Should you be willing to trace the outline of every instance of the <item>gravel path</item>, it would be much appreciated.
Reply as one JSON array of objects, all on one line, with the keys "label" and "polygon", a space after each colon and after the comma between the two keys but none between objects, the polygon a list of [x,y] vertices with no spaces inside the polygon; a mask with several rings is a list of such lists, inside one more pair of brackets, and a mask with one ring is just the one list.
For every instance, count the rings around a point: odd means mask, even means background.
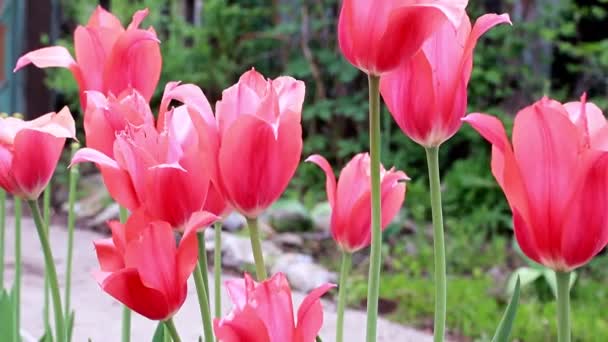
[{"label": "gravel path", "polygon": [[[121,305],[111,297],[102,292],[89,273],[98,266],[91,241],[102,237],[97,233],[86,230],[77,230],[75,236],[72,294],[72,306],[76,311],[76,321],[74,331],[74,342],[87,341],[89,337],[94,341],[120,341],[120,329]],[[23,218],[23,248],[22,327],[26,333],[36,338],[42,335],[43,328],[42,317],[43,295],[43,258],[33,222],[30,218]],[[194,285],[190,280],[188,300],[174,319],[183,341],[196,341],[202,329]],[[378,341],[411,341],[420,342],[431,341],[432,337],[425,333],[384,320],[380,320],[378,329],[379,333]],[[352,342],[365,341],[365,313],[349,309],[346,314],[345,333],[345,341]],[[67,231],[62,227],[51,227],[52,232],[51,241],[61,283],[64,278],[67,238]],[[150,341],[156,324],[134,313],[132,324],[132,342]],[[336,320],[335,304],[324,300],[325,318],[321,335],[324,341],[333,341]],[[7,218],[6,257],[7,268],[6,287],[12,283],[12,272],[14,267],[13,222],[12,218]],[[294,301],[298,304],[304,298],[304,294],[294,292]],[[229,299],[223,298],[224,311],[228,312],[230,308]]]}]

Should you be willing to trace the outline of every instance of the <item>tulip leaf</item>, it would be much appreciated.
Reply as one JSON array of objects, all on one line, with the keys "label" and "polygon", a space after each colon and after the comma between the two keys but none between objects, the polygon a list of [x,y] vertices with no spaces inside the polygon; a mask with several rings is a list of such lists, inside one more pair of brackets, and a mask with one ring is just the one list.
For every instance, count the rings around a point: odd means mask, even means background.
[{"label": "tulip leaf", "polygon": [[14,317],[13,310],[15,298],[14,295],[14,291],[8,292],[7,290],[1,289],[0,292],[0,330],[2,333],[2,338],[8,341],[14,340],[15,333],[14,328]]},{"label": "tulip leaf", "polygon": [[42,342],[53,342],[53,334],[51,329],[49,325],[47,324],[45,328],[45,330],[44,335],[37,341]]},{"label": "tulip leaf", "polygon": [[164,342],[165,340],[165,329],[164,325],[162,321],[159,321],[159,322],[156,329],[152,339],[152,342]]},{"label": "tulip leaf", "polygon": [[[549,285],[555,297],[557,297],[557,283],[555,273],[552,269],[545,268],[543,272],[543,275],[545,279]],[[570,290],[571,290],[577,278],[577,276],[576,272],[571,272],[570,279]]]},{"label": "tulip leaf", "polygon": [[68,316],[67,319],[67,341],[72,341],[73,332],[75,316],[75,311],[72,310]]},{"label": "tulip leaf", "polygon": [[522,288],[532,283],[544,274],[544,270],[539,270],[535,268],[525,267],[521,267],[515,270],[509,279],[506,290],[508,295],[513,295],[516,285],[516,284],[519,279]]},{"label": "tulip leaf", "polygon": [[520,292],[520,288],[521,282],[519,276],[516,280],[515,288],[514,289],[513,294],[498,327],[492,342],[507,342],[509,339],[517,312],[519,301]]}]

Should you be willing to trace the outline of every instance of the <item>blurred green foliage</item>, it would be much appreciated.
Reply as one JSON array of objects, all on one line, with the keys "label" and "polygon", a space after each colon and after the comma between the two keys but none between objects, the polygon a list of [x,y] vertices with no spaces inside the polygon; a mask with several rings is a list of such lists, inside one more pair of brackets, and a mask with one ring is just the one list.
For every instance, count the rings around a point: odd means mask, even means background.
[{"label": "blurred green foliage", "polygon": [[[204,90],[212,104],[219,99],[222,90],[237,81],[240,74],[253,66],[272,79],[284,73],[303,80],[307,83],[307,99],[303,114],[305,140],[304,156],[320,152],[339,170],[354,154],[367,150],[367,82],[365,77],[341,57],[336,40],[338,0],[204,0],[200,12],[186,14],[180,0],[114,0],[111,9],[126,24],[135,10],[148,6],[150,15],[143,24],[154,26],[162,42],[163,74],[153,105],[157,105],[164,84],[172,79],[195,83]],[[483,37],[475,51],[475,66],[469,88],[469,109],[498,115],[510,131],[512,114],[546,94],[562,101],[571,101],[587,91],[591,100],[605,109],[608,104],[608,32],[597,28],[608,26],[607,0],[576,1],[572,0],[470,0],[469,13],[473,19],[486,12],[509,13],[514,25],[497,27]],[[443,179],[449,272],[456,275],[450,284],[450,325],[458,329],[457,333],[482,340],[494,331],[503,309],[499,298],[486,294],[488,289],[504,285],[491,282],[483,274],[495,266],[515,268],[525,263],[511,248],[511,217],[504,197],[489,171],[490,147],[469,126],[464,128],[442,147],[440,159]],[[386,267],[391,271],[383,279],[383,296],[403,300],[394,319],[425,325],[432,314],[432,284],[428,277],[432,270],[432,242],[428,227],[430,215],[424,150],[405,137],[385,110],[383,118],[383,164],[404,170],[412,178],[401,223],[392,226],[386,233]],[[608,325],[597,305],[608,302],[599,282],[608,280],[608,261],[600,256],[585,270],[574,303],[575,335],[591,341],[594,336],[608,336]],[[553,340],[554,308],[550,301],[544,305],[524,292],[514,337],[529,341]],[[287,197],[301,200],[309,209],[325,197],[323,173],[313,166],[303,163],[288,190]],[[65,35],[59,44],[70,47],[75,23],[84,23],[97,4],[95,0],[63,1]],[[48,82],[76,112],[79,108],[76,86],[68,72],[53,70]]]}]

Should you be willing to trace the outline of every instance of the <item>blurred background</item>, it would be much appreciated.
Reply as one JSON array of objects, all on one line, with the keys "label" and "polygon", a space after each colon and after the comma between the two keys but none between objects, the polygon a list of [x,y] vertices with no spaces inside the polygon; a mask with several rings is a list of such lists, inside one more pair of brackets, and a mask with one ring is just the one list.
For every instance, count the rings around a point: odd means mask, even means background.
[{"label": "blurred background", "polygon": [[[340,56],[335,35],[339,0],[77,0],[0,0],[0,112],[23,112],[29,118],[68,105],[81,123],[77,86],[68,70],[40,70],[30,67],[13,75],[12,70],[19,55],[43,46],[60,44],[73,50],[72,35],[77,23],[84,23],[99,3],[127,23],[135,10],[147,7],[151,11],[143,27],[154,26],[162,41],[163,63],[162,78],[152,105],[156,109],[165,82],[172,80],[199,84],[212,104],[219,99],[222,89],[232,85],[245,70],[254,67],[270,78],[285,74],[307,81],[307,97],[303,117],[305,139],[304,154],[322,153],[339,169],[356,153],[367,150],[367,79]],[[466,126],[441,149],[447,240],[448,272],[450,276],[448,325],[454,338],[465,341],[482,341],[490,338],[506,304],[514,271],[519,273],[525,286],[514,336],[521,341],[555,341],[554,279],[551,274],[523,258],[512,238],[510,210],[489,169],[490,146]],[[546,94],[562,102],[577,100],[584,91],[602,109],[608,109],[608,0],[471,0],[468,11],[472,20],[487,12],[510,13],[514,27],[500,26],[487,33],[476,48],[474,73],[469,86],[469,110],[496,114],[510,127],[514,113]],[[385,110],[383,118],[383,165],[401,168],[412,178],[403,212],[385,233],[384,272],[381,288],[382,311],[390,319],[426,330],[432,325],[433,298],[432,275],[432,235],[424,150],[408,140]],[[608,335],[608,322],[605,310],[608,304],[608,258],[602,255],[580,271],[573,289],[573,328],[578,341],[600,341]],[[316,167],[302,164],[278,208],[302,219],[286,223],[270,222],[273,231],[314,235],[318,215],[327,215],[323,174]],[[367,265],[367,252],[357,254],[349,301],[354,308],[365,305]],[[330,269],[337,270],[339,257],[327,234],[320,234],[320,242],[299,247]],[[61,208],[62,196],[59,190],[54,202]],[[62,188],[61,176],[56,187]]]}]

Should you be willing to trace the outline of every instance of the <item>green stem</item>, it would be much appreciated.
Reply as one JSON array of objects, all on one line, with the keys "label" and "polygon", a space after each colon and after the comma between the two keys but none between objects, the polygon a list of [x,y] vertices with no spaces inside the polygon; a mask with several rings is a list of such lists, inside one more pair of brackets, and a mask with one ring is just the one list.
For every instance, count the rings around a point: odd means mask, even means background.
[{"label": "green stem", "polygon": [[558,342],[571,342],[570,311],[570,279],[571,275],[570,272],[556,272],[557,289],[558,336]]},{"label": "green stem", "polygon": [[439,342],[444,340],[446,321],[447,284],[446,277],[445,247],[443,221],[441,191],[440,185],[439,156],[438,158],[439,147],[431,147],[426,149],[430,188],[433,227],[434,241],[435,277],[435,312],[434,341]]},{"label": "green stem", "polygon": [[[122,327],[121,342],[129,342],[131,334],[131,310],[127,306],[123,306],[122,317]],[[128,210],[124,207],[120,207],[119,214],[120,222],[124,224],[127,222],[129,214]]]},{"label": "green stem", "polygon": [[[43,214],[45,226],[45,232],[47,236],[49,236],[50,230],[50,211],[51,201],[52,185],[49,181],[49,183],[43,194]],[[45,270],[44,283],[44,295],[43,314],[43,318],[45,330],[50,324],[49,301],[50,290],[48,276]]]},{"label": "green stem", "polygon": [[253,219],[247,218],[247,222],[249,231],[253,254],[255,262],[257,281],[260,282],[267,278],[267,274],[266,270],[262,251],[261,240],[259,235],[259,231],[257,219]]},{"label": "green stem", "polygon": [[66,331],[60,295],[59,286],[56,270],[48,236],[45,233],[44,226],[38,205],[35,200],[29,200],[28,202],[34,219],[41,245],[44,254],[46,270],[48,275],[49,283],[53,305],[53,310],[55,318],[55,323],[56,329],[55,333],[57,342],[62,342],[66,341]]},{"label": "green stem", "polygon": [[214,240],[215,244],[214,249],[214,286],[215,316],[216,318],[220,318],[222,313],[221,308],[221,289],[222,255],[222,251],[221,234],[222,226],[221,222],[216,222],[214,228],[215,229]]},{"label": "green stem", "polygon": [[205,342],[213,342],[213,334],[211,320],[211,313],[210,315],[208,296],[206,292],[201,268],[201,264],[200,260],[195,269],[194,273],[194,277],[198,300],[199,302],[199,307],[203,324],[203,330],[205,338]]},{"label": "green stem", "polygon": [[6,192],[0,188],[0,287],[4,287],[4,274],[5,252],[5,233],[6,201]]},{"label": "green stem", "polygon": [[371,245],[368,287],[367,310],[367,319],[366,342],[372,342],[376,341],[377,331],[379,288],[381,269],[381,255],[382,241],[381,218],[380,183],[380,164],[381,142],[380,119],[380,111],[379,76],[369,75],[369,117],[370,153],[371,161],[370,165],[371,183],[372,240]]},{"label": "green stem", "polygon": [[172,318],[167,319],[169,320],[164,321],[165,326],[167,329],[173,341],[174,342],[181,342],[181,340],[178,333]]},{"label": "green stem", "polygon": [[20,316],[21,294],[22,272],[22,254],[21,250],[22,246],[21,240],[22,230],[21,232],[22,209],[22,200],[18,197],[14,197],[15,233],[15,265],[14,282],[15,304],[14,312],[15,334],[14,334],[16,341],[20,341]]},{"label": "green stem", "polygon": [[339,293],[338,298],[337,321],[336,342],[343,342],[344,313],[346,304],[346,291],[347,293],[346,282],[347,278],[350,271],[352,260],[352,254],[343,250],[342,255],[342,260],[340,272],[339,287],[338,286]]},{"label": "green stem", "polygon": [[[71,298],[71,290],[72,270],[73,252],[75,221],[76,217],[74,208],[77,197],[77,187],[79,176],[79,169],[78,164],[71,166],[69,171],[68,184],[69,184],[68,203],[68,220],[67,224],[68,228],[68,242],[67,251],[66,272],[65,295],[65,306],[64,313],[65,319],[67,322],[70,314]],[[72,157],[79,147],[79,143],[72,143]]]},{"label": "green stem", "polygon": [[206,249],[206,245],[205,241],[204,232],[197,232],[198,244],[198,251],[199,263],[201,267],[201,273],[203,280],[203,285],[204,285],[208,303],[210,302],[210,297],[209,299],[210,294],[208,274],[208,263]]}]

